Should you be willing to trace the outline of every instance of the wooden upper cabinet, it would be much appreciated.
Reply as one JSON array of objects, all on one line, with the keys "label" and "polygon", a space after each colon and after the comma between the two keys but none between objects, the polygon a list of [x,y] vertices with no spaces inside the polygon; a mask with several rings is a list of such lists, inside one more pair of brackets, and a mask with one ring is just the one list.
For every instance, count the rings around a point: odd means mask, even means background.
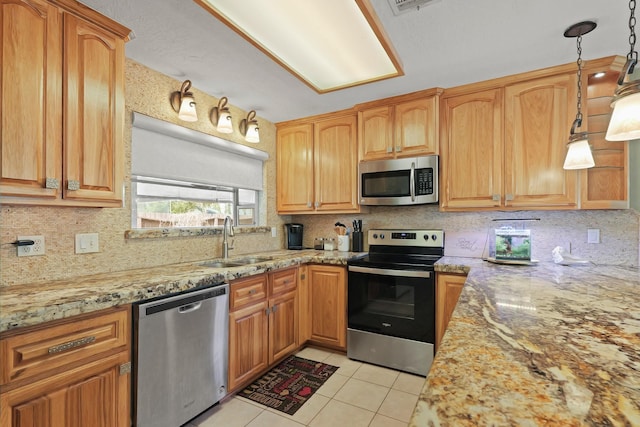
[{"label": "wooden upper cabinet", "polygon": [[358,211],[357,194],[357,156],[356,133],[356,117],[354,113],[346,116],[334,118],[317,122],[314,127],[315,204],[315,209],[319,211]]},{"label": "wooden upper cabinet", "polygon": [[2,166],[0,173],[0,193],[5,204],[21,204],[114,207],[121,206],[124,161],[123,146],[124,106],[124,43],[129,33],[128,29],[75,2],[68,0],[0,0],[2,33],[0,48],[2,57],[2,108],[0,112],[2,127],[0,135]]},{"label": "wooden upper cabinet", "polygon": [[566,154],[566,143],[576,112],[576,76],[573,72],[535,79],[511,85],[505,86],[505,177],[504,181],[505,206],[514,208],[545,207],[556,209],[572,209],[577,207],[577,171],[567,171],[562,168]]},{"label": "wooden upper cabinet", "polygon": [[2,91],[0,114],[1,121],[0,142],[1,169],[0,174],[0,193],[4,196],[31,197],[53,199],[59,197],[61,190],[46,185],[47,178],[60,179],[62,174],[62,14],[57,8],[42,0],[18,1],[2,0],[0,17],[2,30],[2,36],[0,41],[1,69],[0,75]]},{"label": "wooden upper cabinet", "polygon": [[502,88],[482,91],[443,98],[441,109],[441,192],[440,203],[442,209],[473,208],[483,209],[500,207],[502,198],[502,159],[503,153]]},{"label": "wooden upper cabinet", "polygon": [[287,214],[294,213],[316,213],[359,212],[360,208],[357,203],[357,166],[356,115],[352,111],[346,111],[290,122],[278,125],[276,149],[277,179],[277,208],[279,213]]},{"label": "wooden upper cabinet", "polygon": [[123,39],[69,14],[65,14],[64,22],[65,32],[65,62],[64,77],[66,84],[64,94],[64,138],[65,144],[64,169],[65,181],[64,198],[112,201],[119,205],[122,199],[122,188],[124,161],[122,140],[124,123],[124,43]]},{"label": "wooden upper cabinet", "polygon": [[372,160],[389,159],[423,155],[438,154],[439,112],[439,96],[443,89],[431,89],[376,101],[356,106],[359,112],[359,160]]}]

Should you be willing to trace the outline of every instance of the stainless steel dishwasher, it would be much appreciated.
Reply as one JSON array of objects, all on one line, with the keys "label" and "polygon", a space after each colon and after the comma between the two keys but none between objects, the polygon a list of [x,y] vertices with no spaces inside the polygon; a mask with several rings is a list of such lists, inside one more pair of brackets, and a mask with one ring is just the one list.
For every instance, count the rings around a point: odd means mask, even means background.
[{"label": "stainless steel dishwasher", "polygon": [[228,357],[228,313],[229,285],[225,283],[206,288],[134,304],[134,345],[133,418],[137,427],[177,427],[187,422],[216,403],[227,394]]}]

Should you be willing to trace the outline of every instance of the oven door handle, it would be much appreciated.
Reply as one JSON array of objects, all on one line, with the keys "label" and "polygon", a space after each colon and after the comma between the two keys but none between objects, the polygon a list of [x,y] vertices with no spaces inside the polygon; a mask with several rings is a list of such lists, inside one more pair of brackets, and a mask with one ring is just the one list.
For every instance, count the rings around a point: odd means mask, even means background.
[{"label": "oven door handle", "polygon": [[403,270],[383,269],[366,267],[354,266],[348,266],[348,272],[365,273],[387,276],[406,277],[431,278],[431,271],[413,270]]},{"label": "oven door handle", "polygon": [[410,188],[411,202],[415,202],[416,197],[415,184],[415,162],[411,162],[410,179]]}]

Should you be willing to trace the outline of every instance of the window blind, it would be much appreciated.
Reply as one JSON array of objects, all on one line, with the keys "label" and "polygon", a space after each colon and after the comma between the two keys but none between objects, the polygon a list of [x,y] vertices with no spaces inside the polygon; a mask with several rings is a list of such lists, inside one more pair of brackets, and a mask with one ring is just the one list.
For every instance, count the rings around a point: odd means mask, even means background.
[{"label": "window blind", "polygon": [[263,161],[269,158],[268,153],[237,143],[134,112],[133,117],[132,142],[132,175],[208,184],[213,184],[261,191],[263,188]]}]

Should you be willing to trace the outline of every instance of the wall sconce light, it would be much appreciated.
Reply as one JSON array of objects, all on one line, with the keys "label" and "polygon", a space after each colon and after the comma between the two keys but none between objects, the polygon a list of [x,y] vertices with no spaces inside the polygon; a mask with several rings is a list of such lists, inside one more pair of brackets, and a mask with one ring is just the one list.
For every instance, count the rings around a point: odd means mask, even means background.
[{"label": "wall sconce light", "polygon": [[584,21],[573,25],[564,32],[565,37],[577,37],[577,46],[578,58],[577,63],[578,67],[577,76],[577,114],[570,131],[569,141],[567,145],[568,150],[563,167],[566,170],[584,169],[593,167],[595,164],[588,140],[588,132],[575,133],[576,129],[582,126],[581,100],[582,92],[582,78],[581,74],[582,70],[581,45],[582,35],[589,33],[598,25],[592,21]]},{"label": "wall sconce light", "polygon": [[225,133],[232,133],[233,131],[232,119],[229,108],[226,106],[228,101],[227,97],[222,97],[219,101],[217,107],[213,107],[210,114],[210,118],[211,122],[215,125],[218,132]]},{"label": "wall sconce light", "polygon": [[[629,24],[630,34],[629,40],[630,46],[630,51],[627,55],[627,60],[618,80],[618,85],[611,105],[613,110],[605,138],[607,141],[624,141],[640,139],[640,75],[636,75],[635,80],[633,79],[634,69],[638,64],[638,52],[634,50],[636,38],[634,28],[636,20],[634,15],[635,9],[635,0],[630,0],[629,4],[630,14]],[[639,74],[639,70],[636,70],[636,74]]]},{"label": "wall sconce light", "polygon": [[259,133],[259,129],[257,120],[255,119],[256,113],[253,109],[248,113],[247,118],[241,120],[239,127],[241,133],[245,138],[246,142],[256,143],[260,143]]},{"label": "wall sconce light", "polygon": [[171,95],[170,100],[172,107],[178,114],[178,118],[182,120],[192,122],[197,121],[196,104],[192,93],[187,91],[191,88],[191,80],[185,80],[182,84],[180,91],[173,92]]}]

